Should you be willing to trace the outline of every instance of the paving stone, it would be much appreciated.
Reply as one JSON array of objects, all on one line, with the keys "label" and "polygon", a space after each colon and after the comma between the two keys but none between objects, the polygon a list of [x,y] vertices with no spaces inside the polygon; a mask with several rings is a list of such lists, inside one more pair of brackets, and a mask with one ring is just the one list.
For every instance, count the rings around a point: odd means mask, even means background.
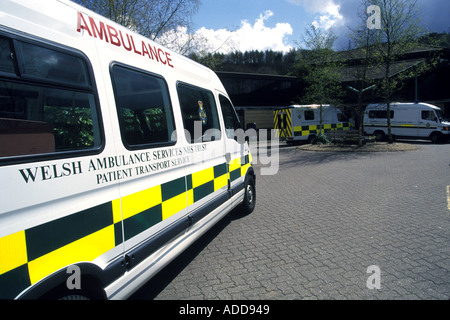
[{"label": "paving stone", "polygon": [[[450,144],[438,145],[417,142],[418,150],[403,152],[351,153],[298,151],[295,147],[280,148],[280,166],[277,176],[260,176],[257,164],[257,206],[252,214],[244,217],[229,215],[134,295],[131,299],[155,299],[159,300],[188,299],[218,300],[222,299],[283,300],[385,299],[400,300],[433,299],[446,300],[450,299],[450,212],[448,208],[446,188],[450,183]],[[377,265],[381,270],[381,289],[367,289],[366,282],[371,274],[367,273],[367,267]]]}]

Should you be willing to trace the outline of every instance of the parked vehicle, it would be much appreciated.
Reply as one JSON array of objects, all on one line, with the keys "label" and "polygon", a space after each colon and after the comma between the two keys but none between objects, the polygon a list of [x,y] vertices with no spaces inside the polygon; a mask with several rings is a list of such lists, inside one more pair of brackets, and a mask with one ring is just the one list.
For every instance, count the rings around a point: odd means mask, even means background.
[{"label": "parked vehicle", "polygon": [[[450,136],[450,123],[444,119],[441,109],[433,105],[425,103],[392,103],[390,110],[391,132],[394,137],[399,138],[428,139],[435,143],[444,140],[448,140]],[[374,135],[378,141],[383,140],[388,136],[387,115],[387,106],[384,104],[372,104],[366,107],[364,115],[364,124],[365,134],[370,135]]]},{"label": "parked vehicle", "polygon": [[349,130],[352,126],[349,121],[339,108],[329,105],[325,105],[321,107],[318,105],[293,105],[287,108],[274,111],[274,127],[278,132],[278,137],[289,143],[304,141],[311,142],[320,131],[320,114],[322,108],[322,123],[324,132],[331,130]]}]

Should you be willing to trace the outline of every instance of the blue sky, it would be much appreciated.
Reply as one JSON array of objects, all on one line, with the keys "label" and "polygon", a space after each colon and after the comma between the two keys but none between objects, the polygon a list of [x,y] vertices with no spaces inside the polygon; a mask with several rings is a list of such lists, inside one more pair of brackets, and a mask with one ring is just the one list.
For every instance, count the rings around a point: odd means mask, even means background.
[{"label": "blue sky", "polygon": [[313,14],[307,14],[305,8],[294,5],[285,0],[220,0],[202,0],[199,12],[195,17],[195,21],[198,26],[216,29],[225,28],[237,28],[241,25],[241,21],[246,20],[253,22],[263,13],[269,10],[274,12],[275,17],[266,22],[266,26],[273,28],[278,22],[289,22],[293,27],[305,25],[307,20],[312,20]]},{"label": "blue sky", "polygon": [[[358,17],[358,12],[361,8],[361,0],[202,0],[198,13],[193,17],[194,23],[194,31],[200,33],[210,41],[211,49],[224,52],[235,50],[245,51],[254,49],[259,50],[271,49],[279,51],[285,51],[298,46],[302,39],[306,28],[314,22],[324,28],[332,27],[335,33],[339,38],[335,45],[336,49],[346,49],[348,41],[345,37],[348,32],[348,27],[360,21]],[[418,0],[418,9],[422,20],[431,31],[441,32],[445,31],[450,32],[450,0]]]}]

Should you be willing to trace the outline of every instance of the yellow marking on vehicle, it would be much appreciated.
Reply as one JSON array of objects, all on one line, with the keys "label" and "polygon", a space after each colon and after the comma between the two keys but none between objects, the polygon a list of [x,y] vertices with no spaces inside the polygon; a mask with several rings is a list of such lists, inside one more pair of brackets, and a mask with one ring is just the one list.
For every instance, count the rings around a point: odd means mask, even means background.
[{"label": "yellow marking on vehicle", "polygon": [[172,198],[162,203],[162,215],[163,213],[162,219],[164,220],[179,212],[187,207],[187,202],[186,195],[184,192],[179,195]]},{"label": "yellow marking on vehicle", "polygon": [[122,198],[122,205],[123,219],[126,219],[144,211],[157,205],[162,203],[161,186],[159,185],[152,188],[138,192]]},{"label": "yellow marking on vehicle", "polygon": [[195,188],[208,182],[214,180],[214,168],[208,168],[206,169],[192,174],[192,182],[193,188]]},{"label": "yellow marking on vehicle", "polygon": [[35,260],[28,262],[29,273],[31,284],[34,284],[48,275],[62,268],[81,261],[91,261],[99,256],[115,247],[114,236],[114,226],[112,225],[78,240],[45,255]]},{"label": "yellow marking on vehicle", "polygon": [[25,233],[24,231],[21,231],[2,238],[0,238],[0,274],[5,273],[27,263],[27,255]]}]

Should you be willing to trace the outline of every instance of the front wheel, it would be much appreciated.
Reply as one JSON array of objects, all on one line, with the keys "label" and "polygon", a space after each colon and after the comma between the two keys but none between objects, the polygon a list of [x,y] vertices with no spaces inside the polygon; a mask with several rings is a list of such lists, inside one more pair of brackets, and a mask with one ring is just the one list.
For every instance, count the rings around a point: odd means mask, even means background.
[{"label": "front wheel", "polygon": [[431,142],[436,144],[437,143],[441,142],[441,134],[437,133],[432,133],[434,134],[431,134],[430,138]]},{"label": "front wheel", "polygon": [[255,207],[256,203],[256,196],[255,181],[253,177],[249,175],[245,178],[245,190],[243,203],[241,205],[241,210],[243,214],[248,214],[252,213]]},{"label": "front wheel", "polygon": [[58,299],[59,300],[70,301],[75,300],[79,301],[80,300],[90,300],[90,299],[82,295],[66,295],[68,296],[64,296]]}]

